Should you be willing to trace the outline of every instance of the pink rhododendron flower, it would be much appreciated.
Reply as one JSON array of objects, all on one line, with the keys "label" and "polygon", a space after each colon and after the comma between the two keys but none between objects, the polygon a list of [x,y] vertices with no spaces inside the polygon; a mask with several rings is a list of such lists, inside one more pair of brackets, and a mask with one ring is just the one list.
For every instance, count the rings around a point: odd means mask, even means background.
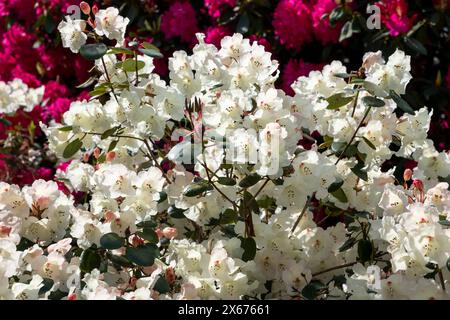
[{"label": "pink rhododendron flower", "polygon": [[281,88],[288,94],[293,96],[294,92],[290,85],[295,82],[299,76],[307,76],[311,71],[316,70],[320,70],[322,67],[322,65],[318,64],[305,63],[303,60],[298,60],[290,59],[284,68],[282,75],[282,83]]},{"label": "pink rhododendron flower", "polygon": [[55,122],[60,123],[63,115],[70,108],[71,100],[67,98],[57,98],[55,101],[47,105],[43,110],[43,118],[45,122],[46,122],[50,120],[54,120]]},{"label": "pink rhododendron flower", "polygon": [[50,168],[45,167],[41,167],[37,169],[35,173],[35,179],[52,180],[53,178],[53,170]]},{"label": "pink rhododendron flower", "polygon": [[9,0],[7,5],[11,11],[13,11],[15,16],[24,21],[28,24],[33,24],[36,20],[36,16],[34,8],[37,1],[33,0]]},{"label": "pink rhododendron flower", "polygon": [[341,31],[342,23],[338,23],[334,28],[330,26],[329,21],[329,17],[322,19],[322,17],[324,14],[332,12],[337,5],[335,0],[318,0],[314,6],[312,12],[312,16],[314,32],[315,36],[319,40],[324,44],[333,43],[338,43],[339,37]]},{"label": "pink rhododendron flower", "polygon": [[204,2],[205,6],[208,10],[208,13],[211,17],[216,18],[220,17],[221,13],[221,10],[223,10],[223,8],[227,6],[232,7],[236,6],[236,0],[205,0]]},{"label": "pink rhododendron flower", "polygon": [[273,51],[272,50],[272,47],[270,43],[266,38],[260,36],[254,35],[250,35],[252,36],[249,36],[250,41],[253,42],[255,41],[260,45],[264,46],[265,50],[269,52]]},{"label": "pink rhododendron flower", "polygon": [[165,12],[161,18],[161,30],[168,39],[176,37],[180,37],[182,41],[190,43],[198,30],[195,10],[189,2],[177,2],[170,6],[169,10]]},{"label": "pink rhododendron flower", "polygon": [[64,85],[56,81],[49,81],[45,86],[44,96],[44,100],[47,99],[51,99],[49,100],[53,101],[60,97],[64,97],[68,96],[69,92],[68,88]]},{"label": "pink rhododendron flower", "polygon": [[403,0],[393,0],[385,1],[387,0],[375,4],[381,9],[381,20],[383,24],[387,27],[389,31],[391,36],[397,36],[400,34],[408,32],[412,27],[414,22],[417,15],[415,13],[412,17],[408,17],[407,13],[408,11],[408,5],[407,1]]},{"label": "pink rhododendron flower", "polygon": [[32,88],[35,88],[40,86],[41,84],[40,80],[33,74],[32,74],[28,72],[24,71],[20,65],[17,65],[11,72],[11,77],[12,79],[17,78],[21,79],[26,85]]},{"label": "pink rhododendron flower", "polygon": [[306,43],[312,40],[313,31],[311,17],[311,9],[308,5],[309,3],[303,0],[282,0],[275,9],[273,23],[275,35],[278,37],[281,44],[290,49],[298,50]]},{"label": "pink rhododendron flower", "polygon": [[209,27],[205,32],[205,42],[211,44],[215,45],[216,47],[220,48],[220,43],[223,37],[228,36],[226,35],[231,35],[231,33],[229,29],[223,26],[216,26],[212,27]]}]

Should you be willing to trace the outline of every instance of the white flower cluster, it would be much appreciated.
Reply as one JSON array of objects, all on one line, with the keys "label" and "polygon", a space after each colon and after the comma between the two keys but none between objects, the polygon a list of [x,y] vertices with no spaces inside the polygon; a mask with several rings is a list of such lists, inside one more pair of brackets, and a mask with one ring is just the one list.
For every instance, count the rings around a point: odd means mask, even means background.
[{"label": "white flower cluster", "polygon": [[39,87],[34,89],[29,87],[20,79],[16,78],[14,80],[7,82],[0,81],[0,114],[11,114],[17,111],[20,107],[24,107],[24,111],[28,112],[32,111],[35,106],[39,104],[42,100],[44,92],[44,86]]},{"label": "white flower cluster", "polygon": [[[100,10],[95,13],[95,22],[91,23],[97,36],[105,36],[109,39],[116,40],[119,45],[123,43],[126,29],[130,19],[120,16],[118,8],[110,7],[104,10]],[[65,21],[61,21],[58,26],[58,30],[60,33],[63,47],[68,48],[74,53],[78,53],[80,49],[86,42],[88,38],[86,28],[87,24],[86,21],[79,19],[73,19],[69,16],[65,16]]]},{"label": "white flower cluster", "polygon": [[[431,115],[423,108],[413,113],[401,97],[411,77],[408,57],[401,51],[396,52],[385,62],[379,53],[366,54],[360,71],[347,73],[345,66],[336,61],[307,77],[300,77],[293,86],[296,95],[292,98],[274,87],[279,67],[263,47],[239,34],[223,38],[220,49],[203,41],[204,35],[199,34],[192,56],[181,50],[169,58],[170,80],[168,84],[153,72],[152,58],[126,48],[115,48],[95,62],[100,75],[90,101],[74,102],[64,116],[64,123],[42,126],[48,136],[50,147],[59,157],[72,159],[66,170],[57,172],[61,192],[55,182],[38,181],[24,189],[1,183],[0,192],[0,280],[0,298],[31,299],[237,299],[248,297],[259,299],[448,299],[450,295],[450,229],[450,195],[448,183],[442,181],[450,176],[450,154],[437,152],[427,135]],[[116,38],[126,23],[106,9],[96,25],[106,37]],[[393,155],[417,161],[417,167],[399,177],[397,168],[381,168]],[[301,138],[311,140],[312,146],[306,149],[297,143]],[[115,54],[125,55],[120,62]]]}]

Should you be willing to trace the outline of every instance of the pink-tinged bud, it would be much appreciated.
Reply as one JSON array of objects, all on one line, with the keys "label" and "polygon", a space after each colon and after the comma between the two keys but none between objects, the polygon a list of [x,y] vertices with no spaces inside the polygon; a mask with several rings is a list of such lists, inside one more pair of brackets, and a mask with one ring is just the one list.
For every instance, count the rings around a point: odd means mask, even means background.
[{"label": "pink-tinged bud", "polygon": [[95,159],[98,159],[100,157],[101,151],[97,146],[94,150],[93,154],[94,154]]},{"label": "pink-tinged bud", "polygon": [[9,236],[12,229],[12,228],[8,226],[0,225],[0,235],[2,235]]},{"label": "pink-tinged bud", "polygon": [[172,239],[176,237],[177,235],[177,228],[167,227],[163,229],[162,232],[165,238]]},{"label": "pink-tinged bud", "polygon": [[89,15],[91,10],[91,9],[88,3],[87,3],[83,1],[80,4],[80,8],[83,13],[87,15]]},{"label": "pink-tinged bud", "polygon": [[155,230],[155,232],[157,235],[159,239],[163,237],[164,236],[163,231],[162,232],[159,228]]},{"label": "pink-tinged bud", "polygon": [[140,236],[134,235],[133,235],[131,240],[132,244],[132,245],[136,247],[144,244],[144,239],[139,237]]},{"label": "pink-tinged bud", "polygon": [[97,5],[94,4],[92,8],[92,12],[94,15],[98,13],[99,9],[98,9]]},{"label": "pink-tinged bud", "polygon": [[424,186],[422,181],[418,179],[414,179],[416,180],[413,180],[413,184],[414,188],[420,191],[423,191],[424,190]]},{"label": "pink-tinged bud", "polygon": [[87,152],[86,151],[83,155],[83,160],[84,162],[88,162],[90,157],[90,154]]},{"label": "pink-tinged bud", "polygon": [[165,272],[165,276],[168,283],[172,285],[175,281],[176,280],[176,276],[174,271],[172,267],[168,267]]},{"label": "pink-tinged bud", "polygon": [[110,210],[108,210],[104,215],[106,222],[110,222],[117,218],[115,214],[115,213]]},{"label": "pink-tinged bud", "polygon": [[67,300],[72,301],[77,300],[77,295],[75,293],[71,293],[73,294],[68,295]]},{"label": "pink-tinged bud", "polygon": [[403,175],[404,181],[408,181],[411,180],[413,174],[412,170],[408,168],[408,169],[405,170]]},{"label": "pink-tinged bud", "polygon": [[129,287],[134,288],[136,287],[136,284],[138,279],[136,277],[132,277],[131,279],[130,277],[129,283]]},{"label": "pink-tinged bud", "polygon": [[97,27],[96,26],[95,20],[92,19],[92,17],[89,17],[87,21],[88,24],[93,28]]},{"label": "pink-tinged bud", "polygon": [[107,161],[111,161],[114,160],[114,159],[116,155],[117,154],[113,151],[111,151],[106,154],[106,159]]}]

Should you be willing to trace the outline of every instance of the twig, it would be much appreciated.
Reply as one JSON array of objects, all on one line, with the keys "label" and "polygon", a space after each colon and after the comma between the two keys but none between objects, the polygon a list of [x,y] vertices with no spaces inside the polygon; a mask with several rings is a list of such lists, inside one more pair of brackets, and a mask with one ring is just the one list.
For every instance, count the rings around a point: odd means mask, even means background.
[{"label": "twig", "polygon": [[336,166],[340,161],[347,150],[354,140],[356,136],[359,129],[360,129],[368,115],[372,107],[368,106],[363,118],[361,120],[359,124],[351,138],[335,163]]},{"label": "twig", "polygon": [[313,274],[311,275],[314,277],[328,272],[339,269],[352,266],[356,264],[357,263],[356,261],[354,262],[345,264],[337,266],[327,269],[324,270]]},{"label": "twig", "polygon": [[297,227],[299,223],[304,215],[307,209],[307,208],[312,200],[313,196],[314,198],[314,193],[306,202],[299,216],[293,226],[291,230],[290,235],[292,235]]}]

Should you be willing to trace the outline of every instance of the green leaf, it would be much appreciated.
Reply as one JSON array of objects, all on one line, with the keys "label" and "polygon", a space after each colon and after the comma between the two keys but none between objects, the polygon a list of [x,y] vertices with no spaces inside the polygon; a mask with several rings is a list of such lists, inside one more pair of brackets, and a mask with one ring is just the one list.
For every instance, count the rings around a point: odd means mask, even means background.
[{"label": "green leaf", "polygon": [[407,113],[412,114],[414,114],[414,111],[407,102],[403,99],[393,90],[390,91],[390,96],[394,101],[400,109]]},{"label": "green leaf", "polygon": [[346,105],[354,99],[353,97],[346,97],[344,93],[337,93],[327,98],[328,105],[327,109],[332,110],[338,109]]},{"label": "green leaf", "polygon": [[440,220],[439,223],[444,226],[449,227],[450,227],[450,221],[446,220]]},{"label": "green leaf", "polygon": [[134,52],[132,50],[125,48],[114,47],[109,50],[108,53],[113,54],[119,54],[134,55]]},{"label": "green leaf", "polygon": [[368,181],[368,176],[366,171],[365,171],[361,169],[365,166],[364,165],[363,163],[359,163],[352,168],[351,169],[352,172],[361,179],[365,181]]},{"label": "green leaf", "polygon": [[102,43],[97,43],[93,44],[87,44],[83,45],[80,49],[80,54],[85,58],[89,60],[95,60],[100,58],[104,56],[106,53],[108,49],[106,45]]},{"label": "green leaf", "polygon": [[358,243],[358,255],[360,262],[364,263],[368,261],[371,261],[373,257],[373,245],[371,241],[366,239],[360,239]]},{"label": "green leaf", "polygon": [[121,67],[124,71],[129,72],[135,72],[137,68],[137,70],[139,70],[145,67],[145,63],[142,61],[138,60],[136,64],[136,60],[133,58],[131,58],[124,61],[123,62]]},{"label": "green leaf", "polygon": [[346,142],[333,142],[331,145],[331,150],[336,153],[341,152],[342,152],[347,144]]},{"label": "green leaf", "polygon": [[133,267],[133,264],[127,259],[123,256],[114,255],[109,252],[107,252],[106,256],[111,262],[119,266],[127,268]]},{"label": "green leaf", "polygon": [[351,237],[345,241],[343,245],[339,248],[339,252],[342,252],[346,251],[354,246],[356,242],[356,239]]},{"label": "green leaf", "polygon": [[313,300],[317,298],[322,290],[327,289],[327,286],[320,281],[318,280],[313,280],[303,288],[301,292],[302,296],[309,300]]},{"label": "green leaf", "polygon": [[415,52],[422,55],[427,55],[427,50],[422,44],[422,43],[414,38],[407,37],[404,39],[406,45]]},{"label": "green leaf", "polygon": [[352,37],[353,33],[353,21],[347,21],[344,25],[341,30],[339,41],[340,42],[349,38]]},{"label": "green leaf", "polygon": [[374,144],[369,140],[366,137],[362,136],[361,137],[364,141],[371,149],[376,150],[376,148]]},{"label": "green leaf", "polygon": [[273,206],[275,205],[275,199],[267,195],[260,196],[260,199],[257,200],[257,205],[258,203],[259,208],[268,209]]},{"label": "green leaf", "polygon": [[173,205],[168,208],[167,212],[171,218],[178,219],[182,219],[187,217],[184,214],[184,210],[177,208]]},{"label": "green leaf", "polygon": [[68,132],[72,130],[74,128],[71,126],[63,126],[65,127],[58,128],[58,130],[64,132]]},{"label": "green leaf", "polygon": [[212,185],[208,182],[204,180],[197,182],[195,182],[189,185],[183,194],[187,197],[193,197],[198,196],[209,190],[213,189]]},{"label": "green leaf", "polygon": [[142,46],[146,49],[152,50],[159,51],[159,48],[156,46],[150,43],[146,42],[142,43]]},{"label": "green leaf", "polygon": [[341,179],[337,179],[336,181],[329,186],[328,191],[330,193],[334,192],[341,188],[341,187],[344,183],[345,182]]},{"label": "green leaf", "polygon": [[143,221],[139,222],[136,226],[139,228],[153,228],[157,226],[157,225],[154,221],[150,220],[146,220],[148,221]]},{"label": "green leaf", "polygon": [[98,87],[88,93],[92,97],[98,97],[103,95],[107,93],[108,93],[108,88],[104,86],[100,86],[102,87]]},{"label": "green leaf", "polygon": [[388,97],[388,93],[386,91],[376,84],[372,82],[368,81],[363,81],[362,84],[365,89],[371,94],[378,97]]},{"label": "green leaf", "polygon": [[168,196],[166,192],[162,191],[163,192],[159,192],[159,198],[157,202],[160,203],[162,203],[166,201]]},{"label": "green leaf", "polygon": [[362,98],[363,103],[367,106],[377,108],[385,106],[385,102],[382,100],[375,97],[370,96],[366,96]]},{"label": "green leaf", "polygon": [[239,182],[239,186],[242,188],[248,188],[254,185],[260,181],[262,177],[255,173],[253,173],[245,177]]},{"label": "green leaf", "polygon": [[329,19],[329,23],[331,27],[335,27],[337,21],[341,20],[344,16],[344,11],[343,6],[337,6],[330,14]]},{"label": "green leaf", "polygon": [[351,77],[351,75],[347,73],[337,73],[333,74],[334,77],[341,78],[345,79]]},{"label": "green leaf", "polygon": [[220,224],[227,224],[236,223],[238,218],[238,213],[231,209],[226,209],[221,216],[220,220]]},{"label": "green leaf", "polygon": [[252,238],[242,238],[241,241],[241,248],[245,249],[244,250],[242,257],[242,260],[245,262],[252,260],[253,260],[256,254],[256,251],[257,249],[255,240]]},{"label": "green leaf", "polygon": [[159,241],[158,235],[156,233],[153,229],[149,228],[144,228],[142,232],[137,232],[138,236],[150,242],[151,243],[158,243]]},{"label": "green leaf", "polygon": [[142,266],[153,266],[155,258],[159,256],[159,251],[157,247],[153,244],[144,244],[146,245],[141,245],[137,247],[127,247],[125,255],[129,260],[137,265]]},{"label": "green leaf", "polygon": [[55,22],[52,16],[52,14],[48,13],[46,16],[44,25],[46,32],[50,34],[51,33],[55,30],[56,26]]},{"label": "green leaf", "polygon": [[93,269],[97,269],[100,267],[101,261],[101,256],[95,251],[97,250],[89,249],[85,249],[81,255],[80,270],[85,273],[90,273]]},{"label": "green leaf", "polygon": [[6,126],[10,126],[12,123],[6,119],[2,118],[0,118],[0,123]]},{"label": "green leaf", "polygon": [[236,180],[232,178],[226,177],[219,177],[217,181],[219,184],[228,186],[232,186],[236,185]]},{"label": "green leaf", "polygon": [[77,138],[68,144],[65,148],[63,152],[63,157],[67,159],[70,158],[76,154],[81,148],[83,144],[81,140]]},{"label": "green leaf", "polygon": [[249,31],[250,21],[248,14],[245,12],[241,15],[236,27],[236,32],[243,34],[247,33]]},{"label": "green leaf", "polygon": [[52,279],[48,278],[43,278],[42,281],[43,286],[41,287],[39,291],[39,295],[41,295],[47,292],[53,287],[54,283],[54,281]]},{"label": "green leaf", "polygon": [[340,201],[344,203],[347,203],[348,201],[348,199],[345,193],[342,188],[339,188],[335,191],[329,193],[331,194]]},{"label": "green leaf", "polygon": [[153,288],[155,290],[162,294],[166,293],[170,291],[170,286],[167,280],[162,276],[160,276],[156,282]]},{"label": "green leaf", "polygon": [[120,127],[115,127],[111,128],[103,132],[101,136],[101,140],[104,140],[113,135],[114,135],[119,128]]},{"label": "green leaf", "polygon": [[111,250],[113,250],[121,248],[124,244],[124,238],[121,237],[115,233],[111,233],[104,234],[100,239],[100,245],[104,248]]},{"label": "green leaf", "polygon": [[111,141],[111,142],[108,147],[107,152],[109,152],[115,149],[116,146],[119,141],[120,140],[115,140]]},{"label": "green leaf", "polygon": [[139,51],[144,54],[153,58],[163,58],[163,54],[158,50],[142,48],[140,48]]}]

